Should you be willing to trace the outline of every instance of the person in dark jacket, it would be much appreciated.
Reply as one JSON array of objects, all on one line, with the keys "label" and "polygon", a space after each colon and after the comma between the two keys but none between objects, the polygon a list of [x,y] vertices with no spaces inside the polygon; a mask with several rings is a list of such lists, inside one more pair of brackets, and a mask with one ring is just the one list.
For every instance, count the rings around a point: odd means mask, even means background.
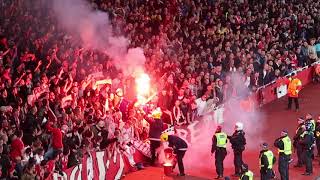
[{"label": "person in dark jacket", "polygon": [[260,152],[259,158],[260,160],[260,172],[261,180],[269,180],[273,178],[273,165],[276,161],[276,160],[275,156],[274,156],[272,151],[268,149],[268,145],[267,143],[263,143],[262,145],[262,149]]},{"label": "person in dark jacket", "polygon": [[320,116],[319,116],[317,121],[316,123],[315,136],[316,140],[317,152],[317,156],[320,157]]},{"label": "person in dark jacket", "polygon": [[234,154],[234,158],[235,174],[232,176],[240,177],[241,173],[242,175],[241,169],[243,162],[242,158],[242,154],[245,149],[246,141],[245,137],[245,133],[243,130],[243,123],[239,122],[235,124],[235,131],[232,136],[228,136],[228,138],[230,141]]},{"label": "person in dark jacket", "polygon": [[215,133],[212,139],[212,145],[211,152],[212,156],[215,152],[215,163],[217,175],[216,179],[219,179],[223,177],[223,170],[224,172],[223,162],[227,154],[226,148],[227,140],[228,142],[226,133],[222,132],[222,127],[218,125]]},{"label": "person in dark jacket", "polygon": [[170,143],[169,144],[168,146],[173,148],[174,152],[176,155],[179,169],[179,173],[178,176],[185,176],[183,161],[183,158],[188,147],[187,143],[184,140],[177,136],[173,135],[168,135],[167,133],[163,133],[161,136],[161,141],[166,142]]},{"label": "person in dark jacket", "polygon": [[303,134],[304,130],[304,120],[302,117],[298,118],[298,127],[297,127],[295,135],[293,139],[293,146],[296,151],[297,156],[298,160],[297,164],[293,166],[296,167],[302,167],[304,164],[304,159],[302,155],[303,151],[303,148],[301,144],[299,143],[302,138],[301,135]]},{"label": "person in dark jacket", "polygon": [[160,138],[161,134],[164,129],[164,124],[161,118],[162,112],[159,110],[161,109],[157,109],[152,112],[152,118],[148,118],[148,117],[145,118],[148,122],[150,124],[149,135],[150,144],[151,158],[151,165],[153,165],[155,164],[156,156],[156,149],[160,147],[161,141],[160,143]]},{"label": "person in dark jacket", "polygon": [[289,180],[289,163],[291,159],[292,150],[292,146],[291,141],[286,130],[285,130],[281,132],[281,137],[276,139],[274,143],[274,146],[278,148],[279,156],[279,163],[278,168],[281,178],[281,180]]},{"label": "person in dark jacket", "polygon": [[303,153],[305,156],[306,171],[302,175],[308,176],[312,175],[313,171],[312,161],[313,149],[315,140],[313,131],[313,127],[312,123],[308,123],[306,124],[305,125],[305,131],[301,136],[303,137],[300,142],[300,143],[303,147]]}]

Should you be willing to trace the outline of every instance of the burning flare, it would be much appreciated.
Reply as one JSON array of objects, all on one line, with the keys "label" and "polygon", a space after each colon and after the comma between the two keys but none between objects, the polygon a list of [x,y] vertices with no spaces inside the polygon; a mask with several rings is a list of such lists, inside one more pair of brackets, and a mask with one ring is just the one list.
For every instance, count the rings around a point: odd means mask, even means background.
[{"label": "burning flare", "polygon": [[136,83],[137,96],[139,97],[140,96],[148,96],[148,95],[150,91],[150,78],[147,74],[143,73],[141,74],[135,79]]}]

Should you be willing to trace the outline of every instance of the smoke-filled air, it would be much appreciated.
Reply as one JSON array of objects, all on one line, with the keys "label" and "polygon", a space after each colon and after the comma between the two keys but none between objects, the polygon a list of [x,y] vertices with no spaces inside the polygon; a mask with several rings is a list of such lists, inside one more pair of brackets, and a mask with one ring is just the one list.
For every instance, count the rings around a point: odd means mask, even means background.
[{"label": "smoke-filled air", "polygon": [[107,13],[105,12],[93,9],[90,6],[87,1],[81,0],[53,0],[55,1],[50,1],[52,9],[59,25],[63,27],[73,38],[80,38],[81,46],[87,49],[98,50],[104,52],[111,58],[118,62],[114,64],[120,67],[117,68],[121,68],[125,74],[131,74],[137,70],[141,71],[142,68],[145,62],[145,57],[142,48],[134,48],[128,49],[129,41],[127,38],[121,35],[116,35],[114,32],[115,27],[112,26],[111,22]]},{"label": "smoke-filled air", "polygon": [[[178,129],[178,135],[187,140],[189,147],[184,160],[186,169],[208,169],[208,165],[212,167],[214,166],[214,154],[211,158],[211,152],[212,138],[215,132],[217,125],[221,125],[223,131],[230,135],[234,132],[235,124],[237,122],[242,122],[244,125],[245,136],[247,141],[246,150],[255,150],[257,147],[257,143],[262,142],[261,135],[263,127],[265,124],[263,114],[255,107],[255,111],[250,112],[244,108],[248,105],[240,104],[240,100],[249,96],[249,89],[244,86],[243,76],[235,73],[231,75],[231,80],[234,86],[237,90],[237,95],[226,101],[223,107],[222,112],[216,111],[215,114],[210,114],[206,115],[199,120],[188,126],[188,129]],[[229,168],[233,167],[233,155],[230,143],[229,142],[227,148],[228,154],[225,160],[225,168]],[[219,121],[223,120],[222,123]]]}]

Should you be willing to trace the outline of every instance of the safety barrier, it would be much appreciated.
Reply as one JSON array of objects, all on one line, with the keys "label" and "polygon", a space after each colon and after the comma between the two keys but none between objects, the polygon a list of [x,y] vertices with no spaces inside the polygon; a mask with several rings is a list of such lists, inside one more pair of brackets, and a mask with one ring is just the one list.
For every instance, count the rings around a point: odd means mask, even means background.
[{"label": "safety barrier", "polygon": [[[251,93],[247,98],[243,98],[235,97],[229,98],[232,100],[238,101],[240,108],[246,111],[251,111],[258,107],[260,107],[286,95],[286,91],[287,87],[284,82],[289,76],[292,73],[282,77],[277,79],[270,83],[260,87],[254,92]],[[310,65],[300,68],[292,72],[293,73],[296,73],[296,77],[302,81],[302,88],[311,82],[312,82],[316,66],[320,64],[320,60]],[[227,102],[215,107],[209,107],[207,113],[213,115],[213,119],[219,124],[223,122],[224,120],[223,116]]]},{"label": "safety barrier", "polygon": [[[260,107],[273,101],[279,98],[278,93],[279,95],[278,89],[279,91],[280,86],[284,85],[284,81],[288,78],[290,74],[288,74],[288,75],[282,78],[280,78],[266,85],[259,88],[253,95],[254,96],[255,96],[256,101],[260,106]],[[297,69],[297,70],[292,73],[296,73],[296,77],[301,80],[302,84],[302,88],[303,87],[310,83],[313,79],[315,66],[319,64],[320,62],[320,61],[313,63],[312,65]],[[283,94],[286,95],[286,94],[287,93]]]}]

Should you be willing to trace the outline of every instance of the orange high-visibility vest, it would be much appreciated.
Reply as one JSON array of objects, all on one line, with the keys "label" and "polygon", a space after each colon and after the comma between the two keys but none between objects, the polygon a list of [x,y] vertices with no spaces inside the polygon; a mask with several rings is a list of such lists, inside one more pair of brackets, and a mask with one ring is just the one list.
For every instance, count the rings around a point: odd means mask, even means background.
[{"label": "orange high-visibility vest", "polygon": [[315,72],[318,76],[320,73],[320,65],[318,65],[320,64],[316,65],[315,70]]},{"label": "orange high-visibility vest", "polygon": [[301,88],[302,84],[300,80],[296,78],[293,79],[289,78],[289,82],[290,81],[288,85],[288,96],[291,97],[298,97],[298,94]]}]

